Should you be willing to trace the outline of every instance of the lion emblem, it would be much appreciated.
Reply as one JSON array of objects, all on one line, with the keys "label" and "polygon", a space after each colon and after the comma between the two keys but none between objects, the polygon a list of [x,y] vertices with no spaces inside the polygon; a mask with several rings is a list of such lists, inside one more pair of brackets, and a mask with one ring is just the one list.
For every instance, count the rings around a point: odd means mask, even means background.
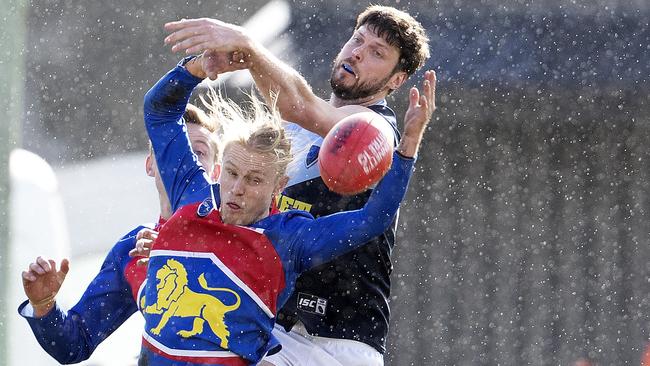
[{"label": "lion emblem", "polygon": [[225,288],[212,288],[208,286],[203,272],[197,280],[202,288],[209,291],[220,291],[232,293],[236,298],[236,302],[231,305],[226,305],[217,298],[209,294],[193,292],[188,286],[187,272],[181,263],[173,259],[169,259],[164,266],[157,271],[156,275],[157,283],[156,287],[157,293],[157,302],[144,308],[144,313],[155,314],[163,314],[161,319],[157,326],[151,329],[151,334],[158,335],[172,316],[179,317],[194,317],[192,330],[181,330],[176,333],[185,338],[202,333],[206,322],[210,328],[221,341],[220,346],[224,349],[228,349],[228,340],[230,333],[224,321],[225,314],[239,308],[241,301],[239,296],[235,291]]}]

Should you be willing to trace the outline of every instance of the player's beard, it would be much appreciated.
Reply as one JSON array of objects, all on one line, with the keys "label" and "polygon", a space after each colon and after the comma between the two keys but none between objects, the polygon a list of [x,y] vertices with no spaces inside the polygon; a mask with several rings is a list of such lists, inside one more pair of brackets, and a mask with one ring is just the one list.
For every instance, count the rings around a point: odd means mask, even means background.
[{"label": "player's beard", "polygon": [[338,83],[335,79],[337,70],[341,67],[341,63],[335,63],[332,68],[330,79],[330,85],[335,96],[343,100],[348,100],[346,101],[365,99],[378,93],[385,87],[392,75],[389,75],[382,79],[375,81],[373,80],[361,83],[358,83],[358,79],[355,79],[356,81],[352,86],[346,86],[341,83]]}]

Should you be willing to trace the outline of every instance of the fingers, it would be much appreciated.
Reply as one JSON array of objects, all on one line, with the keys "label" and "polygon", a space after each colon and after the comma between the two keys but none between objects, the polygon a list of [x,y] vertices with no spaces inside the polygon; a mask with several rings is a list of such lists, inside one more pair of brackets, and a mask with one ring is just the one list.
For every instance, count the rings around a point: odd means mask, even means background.
[{"label": "fingers", "polygon": [[29,271],[33,273],[34,274],[43,275],[50,271],[50,264],[42,258],[40,256],[32,263],[30,263],[29,267]]},{"label": "fingers", "polygon": [[129,257],[134,257],[139,256],[136,248],[132,249],[128,252]]},{"label": "fingers", "polygon": [[[39,276],[45,275],[51,272],[56,272],[56,262],[53,260],[46,260],[39,256],[36,258],[35,262],[30,263],[28,267],[28,271],[22,271],[22,278],[27,281],[32,282],[37,280]],[[62,271],[64,264],[66,268],[65,273],[67,273],[68,269],[68,262],[65,258],[62,263]]]},{"label": "fingers", "polygon": [[37,257],[36,263],[41,266],[42,269],[46,272],[50,272],[52,269],[52,263],[55,261],[51,260],[48,261],[39,256],[40,257]]},{"label": "fingers", "polygon": [[413,108],[417,107],[418,101],[420,98],[419,91],[416,87],[412,87],[409,94],[409,108]]},{"label": "fingers", "polygon": [[156,235],[153,239],[143,238],[136,241],[135,248],[129,251],[129,257],[149,257],[151,249],[155,241],[155,237],[157,237],[157,232]]},{"label": "fingers", "polygon": [[425,91],[425,96],[426,94],[432,112],[436,109],[435,99],[435,95],[437,80],[437,76],[434,70],[429,70],[425,75],[425,83],[424,87]]},{"label": "fingers", "polygon": [[158,232],[154,230],[147,228],[143,228],[143,229],[139,231],[136,235],[136,240],[144,239],[148,239],[153,240],[158,237]]},{"label": "fingers", "polygon": [[432,112],[428,107],[428,103],[429,103],[427,99],[423,94],[420,98],[419,103],[421,108],[425,111],[426,111],[426,116],[429,117],[431,116],[431,112]]},{"label": "fingers", "polygon": [[205,18],[201,18],[197,19],[182,19],[178,21],[169,22],[164,25],[164,29],[172,32],[186,28],[196,26],[208,22],[209,20]]},{"label": "fingers", "polygon": [[[172,47],[172,51],[175,52],[185,49],[186,54],[198,54],[211,49],[215,50],[219,49],[219,45],[214,42],[214,39],[208,35],[201,37],[194,37],[183,42],[188,42],[187,47],[184,43],[181,48],[176,48],[176,44]],[[190,40],[193,43],[188,44]]]},{"label": "fingers", "polygon": [[37,279],[37,277],[29,271],[23,271],[22,273],[23,283],[32,282],[36,281]]},{"label": "fingers", "polygon": [[197,54],[202,52],[210,48],[214,45],[211,42],[213,38],[209,35],[200,34],[198,35],[194,35],[181,41],[174,42],[168,44],[172,44],[171,51],[173,52],[177,52],[185,50],[186,53],[191,54]]},{"label": "fingers", "polygon": [[199,53],[209,48],[216,45],[209,42],[218,38],[218,25],[215,21],[207,19],[198,19],[196,20],[188,20],[177,22],[167,23],[164,29],[173,32],[164,38],[164,43],[171,46],[172,52],[186,51],[186,53]]},{"label": "fingers", "polygon": [[65,277],[69,271],[69,260],[67,259],[63,259],[61,263],[60,271]]}]

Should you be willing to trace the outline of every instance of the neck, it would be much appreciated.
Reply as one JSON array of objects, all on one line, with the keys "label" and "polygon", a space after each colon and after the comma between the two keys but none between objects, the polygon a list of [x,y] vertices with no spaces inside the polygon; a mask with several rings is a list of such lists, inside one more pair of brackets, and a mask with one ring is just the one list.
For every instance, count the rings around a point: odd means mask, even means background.
[{"label": "neck", "polygon": [[337,96],[333,93],[332,93],[328,102],[333,106],[337,108],[349,105],[353,105],[368,106],[375,104],[380,100],[385,99],[386,95],[382,93],[373,95],[365,98],[351,99],[342,99]]},{"label": "neck", "polygon": [[162,194],[159,196],[160,208],[160,215],[163,219],[167,220],[171,217],[173,213],[172,210],[171,205],[166,195]]}]

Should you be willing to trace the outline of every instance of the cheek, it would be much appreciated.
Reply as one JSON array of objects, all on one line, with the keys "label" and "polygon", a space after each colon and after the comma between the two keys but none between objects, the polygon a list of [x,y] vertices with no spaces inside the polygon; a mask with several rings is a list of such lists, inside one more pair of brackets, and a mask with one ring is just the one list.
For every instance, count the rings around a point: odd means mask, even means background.
[{"label": "cheek", "polygon": [[341,49],[339,53],[336,58],[337,60],[341,60],[346,58],[349,57],[350,53],[353,48],[349,43],[346,43]]},{"label": "cheek", "polygon": [[204,168],[207,171],[212,169],[214,164],[214,161],[206,156],[203,157],[199,159],[199,160],[201,164]]},{"label": "cheek", "polygon": [[250,198],[254,203],[259,203],[260,206],[266,206],[268,201],[269,203],[273,194],[273,190],[268,187],[251,187],[250,190],[251,193]]}]

